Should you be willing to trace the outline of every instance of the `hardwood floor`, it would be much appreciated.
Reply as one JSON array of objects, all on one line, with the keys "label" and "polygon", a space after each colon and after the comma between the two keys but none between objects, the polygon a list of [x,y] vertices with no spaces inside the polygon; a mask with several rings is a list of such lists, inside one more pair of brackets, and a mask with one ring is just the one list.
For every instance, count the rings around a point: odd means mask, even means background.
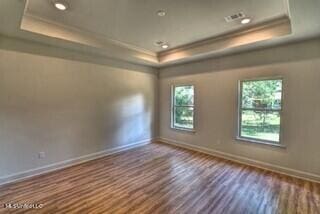
[{"label": "hardwood floor", "polygon": [[[0,213],[115,213],[183,213],[192,214],[199,213],[203,214],[208,213],[218,214],[223,213],[241,214],[278,213],[296,213],[307,214],[320,213],[320,184],[309,182],[260,169],[224,160],[200,153],[158,143],[149,145],[82,164],[13,184],[0,187]],[[4,209],[3,205],[8,203],[22,203],[43,204],[43,209]]]}]

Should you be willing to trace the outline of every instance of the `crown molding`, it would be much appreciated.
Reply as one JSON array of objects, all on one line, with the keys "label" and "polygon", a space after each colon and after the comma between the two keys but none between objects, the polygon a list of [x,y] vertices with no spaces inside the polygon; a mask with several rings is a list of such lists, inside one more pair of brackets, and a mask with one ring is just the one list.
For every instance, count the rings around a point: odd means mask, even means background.
[{"label": "crown molding", "polygon": [[278,17],[274,17],[264,22],[253,25],[247,28],[234,31],[227,32],[221,35],[200,41],[173,49],[167,51],[161,52],[158,55],[159,62],[163,65],[169,63],[203,55],[207,54],[206,55],[215,53],[233,48],[255,43],[262,41],[268,40],[283,36],[289,35],[292,33],[290,17],[286,16],[280,16]]},{"label": "crown molding", "polygon": [[154,67],[161,67],[193,60],[207,58],[217,55],[234,51],[248,47],[259,46],[260,42],[289,35],[292,33],[291,21],[288,14],[270,18],[259,23],[254,24],[250,24],[239,29],[226,32],[222,34],[209,38],[165,51],[159,52],[155,52],[138,47],[124,42],[109,38],[103,35],[85,30],[72,26],[65,25],[33,14],[28,10],[28,0],[25,6],[24,14],[20,26],[21,30],[27,31],[60,40],[71,42],[74,49],[78,45],[84,46],[83,49],[87,49],[93,52],[97,52],[127,61],[135,61],[142,64],[147,64]]},{"label": "crown molding", "polygon": [[64,25],[38,17],[32,14],[25,13],[21,22],[20,29],[26,31],[54,38],[79,44],[98,49],[103,52],[108,52],[125,60],[135,59],[146,63],[155,65],[159,63],[156,53],[140,48],[121,42],[116,40],[112,40],[97,34],[88,31],[80,30],[80,29]]}]

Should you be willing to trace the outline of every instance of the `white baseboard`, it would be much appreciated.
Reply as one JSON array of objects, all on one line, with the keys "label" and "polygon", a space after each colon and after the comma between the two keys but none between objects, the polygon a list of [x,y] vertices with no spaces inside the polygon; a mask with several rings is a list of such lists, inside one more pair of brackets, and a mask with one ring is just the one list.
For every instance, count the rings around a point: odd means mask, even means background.
[{"label": "white baseboard", "polygon": [[184,142],[180,142],[175,140],[159,137],[161,138],[156,139],[161,142],[180,147],[200,152],[221,158],[248,165],[267,170],[294,177],[314,182],[320,183],[320,175],[302,171],[276,165],[259,161],[251,159],[241,156],[231,154],[204,147],[193,145]]},{"label": "white baseboard", "polygon": [[23,180],[39,175],[54,171],[68,167],[80,164],[85,162],[103,157],[131,149],[149,144],[154,140],[152,139],[148,139],[146,140],[145,140],[126,145],[114,148],[113,148],[98,152],[67,160],[60,162],[48,165],[38,168],[32,169],[25,171],[9,175],[4,177],[0,177],[0,186],[2,185],[11,183]]}]

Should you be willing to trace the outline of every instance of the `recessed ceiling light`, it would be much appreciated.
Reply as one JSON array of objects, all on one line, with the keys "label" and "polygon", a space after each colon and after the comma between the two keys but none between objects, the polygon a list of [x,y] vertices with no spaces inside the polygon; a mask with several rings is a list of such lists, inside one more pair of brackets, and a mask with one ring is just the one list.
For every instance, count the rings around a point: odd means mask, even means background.
[{"label": "recessed ceiling light", "polygon": [[159,10],[158,12],[157,10],[157,15],[161,17],[165,16],[166,14],[167,13],[163,10]]},{"label": "recessed ceiling light", "polygon": [[251,19],[249,18],[245,18],[241,20],[241,24],[247,24],[251,22]]},{"label": "recessed ceiling light", "polygon": [[67,10],[69,8],[68,4],[64,1],[57,1],[53,2],[53,3],[56,9],[63,11]]},{"label": "recessed ceiling light", "polygon": [[163,48],[161,49],[165,49],[169,48],[169,45],[168,44],[164,44],[160,46]]}]

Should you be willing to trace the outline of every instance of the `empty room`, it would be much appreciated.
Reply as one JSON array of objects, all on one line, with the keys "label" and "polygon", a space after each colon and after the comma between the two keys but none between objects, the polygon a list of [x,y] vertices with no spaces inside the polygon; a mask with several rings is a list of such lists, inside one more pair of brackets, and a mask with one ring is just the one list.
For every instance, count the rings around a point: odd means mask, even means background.
[{"label": "empty room", "polygon": [[12,213],[147,214],[320,214],[320,0],[53,0],[0,0],[0,214]]}]

